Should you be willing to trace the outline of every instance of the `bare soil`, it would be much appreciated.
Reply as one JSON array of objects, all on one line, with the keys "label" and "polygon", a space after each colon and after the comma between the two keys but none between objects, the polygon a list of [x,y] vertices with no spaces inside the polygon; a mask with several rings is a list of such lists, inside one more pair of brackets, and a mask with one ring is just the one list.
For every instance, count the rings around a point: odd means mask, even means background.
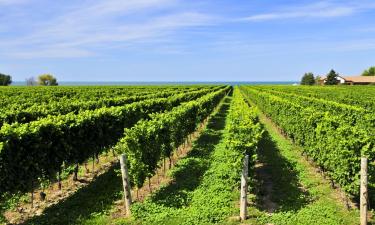
[{"label": "bare soil", "polygon": [[34,193],[33,208],[31,202],[31,193],[29,193],[30,198],[28,202],[20,202],[15,209],[6,211],[4,215],[8,222],[12,224],[16,224],[24,222],[30,218],[34,216],[41,215],[45,209],[67,198],[72,195],[77,191],[82,188],[88,185],[98,176],[106,172],[112,165],[116,163],[117,158],[110,153],[99,156],[99,162],[94,164],[92,167],[92,163],[89,163],[87,174],[84,165],[80,165],[79,171],[84,171],[83,175],[78,174],[78,180],[73,182],[73,175],[68,176],[67,179],[61,180],[62,188],[60,191],[58,188],[58,183],[56,182],[53,183],[47,188],[44,191],[46,197],[44,201],[41,200],[40,193],[44,190],[38,189],[34,190],[33,195]]},{"label": "bare soil", "polygon": [[261,200],[262,207],[265,211],[269,213],[273,213],[277,208],[277,204],[276,203],[272,201],[272,194],[274,185],[273,184],[271,175],[267,172],[265,167],[266,167],[265,163],[259,162],[257,162],[255,166],[255,170],[257,175],[257,179],[263,182],[262,183],[261,186],[260,184],[262,196],[260,200]]}]

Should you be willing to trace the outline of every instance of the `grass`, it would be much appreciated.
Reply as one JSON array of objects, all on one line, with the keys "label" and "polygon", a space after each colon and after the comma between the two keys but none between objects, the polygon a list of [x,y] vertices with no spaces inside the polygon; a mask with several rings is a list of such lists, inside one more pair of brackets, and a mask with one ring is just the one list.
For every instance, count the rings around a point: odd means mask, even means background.
[{"label": "grass", "polygon": [[233,182],[236,186],[236,180],[232,177],[238,177],[238,173],[229,166],[233,158],[230,154],[226,154],[223,142],[225,123],[227,111],[229,107],[230,97],[227,97],[221,107],[218,113],[211,118],[206,128],[201,135],[195,142],[192,149],[185,158],[181,159],[171,171],[171,175],[173,182],[161,188],[142,203],[137,203],[132,206],[132,213],[134,220],[120,222],[123,224],[207,224],[222,221],[236,210],[232,202],[236,194],[233,194]]},{"label": "grass", "polygon": [[301,149],[279,133],[273,123],[261,115],[261,121],[265,127],[265,136],[261,143],[259,150],[259,160],[266,165],[265,171],[271,176],[273,183],[272,194],[272,199],[277,205],[276,209],[274,213],[267,213],[265,209],[253,206],[250,210],[251,214],[251,218],[245,223],[250,224],[265,224],[269,223],[276,224],[301,224],[330,225],[336,224],[345,225],[358,224],[359,220],[359,213],[357,209],[347,210],[345,205],[342,201],[339,192],[331,188],[329,182],[323,179],[323,178],[307,160],[300,155]]},{"label": "grass", "polygon": [[193,147],[186,157],[180,160],[170,172],[172,178],[172,182],[162,187],[147,198],[144,202],[132,204],[132,218],[112,220],[107,216],[106,218],[102,216],[85,221],[85,224],[103,224],[107,223],[116,224],[210,224],[220,222],[224,222],[228,216],[238,212],[234,204],[234,199],[238,199],[239,193],[237,189],[239,177],[239,171],[233,168],[232,166],[240,156],[236,153],[232,153],[227,150],[224,143],[226,114],[229,108],[230,97],[227,97],[218,112],[212,116],[206,128],[198,139],[194,142]]}]

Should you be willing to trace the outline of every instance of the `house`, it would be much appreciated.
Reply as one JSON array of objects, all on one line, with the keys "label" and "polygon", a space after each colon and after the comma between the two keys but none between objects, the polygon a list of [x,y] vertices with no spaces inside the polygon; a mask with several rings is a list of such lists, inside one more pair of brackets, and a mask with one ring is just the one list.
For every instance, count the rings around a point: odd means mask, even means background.
[{"label": "house", "polygon": [[[375,76],[337,76],[337,81],[338,79],[339,84],[358,85],[362,85],[375,84]],[[324,85],[324,84],[326,81],[326,77],[321,77],[319,81],[319,84]]]}]

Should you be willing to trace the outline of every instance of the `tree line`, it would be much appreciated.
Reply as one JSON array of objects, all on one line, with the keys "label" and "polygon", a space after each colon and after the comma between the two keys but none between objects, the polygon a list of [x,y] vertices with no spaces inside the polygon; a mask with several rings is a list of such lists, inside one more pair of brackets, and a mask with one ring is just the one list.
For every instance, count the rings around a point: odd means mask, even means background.
[{"label": "tree line", "polygon": [[[300,84],[303,85],[312,85],[319,84],[319,82],[321,78],[320,76],[314,76],[314,74],[310,72],[303,74]],[[336,79],[339,75],[334,69],[330,70],[326,77],[327,78],[325,83],[323,84],[328,85],[336,85],[340,82]],[[373,66],[366,70],[362,73],[362,76],[375,76],[375,66]]]},{"label": "tree line", "polygon": [[11,84],[12,83],[12,79],[10,75],[7,75],[0,73],[0,86],[7,86]]},{"label": "tree line", "polygon": [[[43,86],[57,86],[58,84],[57,80],[53,75],[49,74],[43,74],[39,76],[38,77],[36,81],[34,77],[27,78],[26,81],[26,85],[29,86],[34,86],[38,85]],[[0,73],[0,86],[9,86],[12,82],[12,77],[9,75],[7,75]]]}]

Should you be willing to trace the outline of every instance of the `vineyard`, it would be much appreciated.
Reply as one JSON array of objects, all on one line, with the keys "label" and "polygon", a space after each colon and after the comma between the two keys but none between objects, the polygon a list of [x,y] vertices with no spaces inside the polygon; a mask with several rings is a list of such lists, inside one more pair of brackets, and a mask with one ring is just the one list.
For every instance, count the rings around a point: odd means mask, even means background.
[{"label": "vineyard", "polygon": [[[241,89],[248,97],[252,101],[284,131],[287,136],[304,149],[303,153],[311,157],[324,172],[347,193],[358,197],[359,193],[359,180],[360,160],[361,156],[366,156],[370,162],[374,162],[375,158],[375,116],[374,112],[375,108],[369,102],[375,102],[375,89],[371,87],[369,88],[356,88],[351,90],[336,88],[332,89],[326,88],[315,88],[267,87],[245,87]],[[372,167],[370,167],[370,174],[373,173]],[[364,101],[360,101],[363,97]]]},{"label": "vineyard", "polygon": [[0,87],[0,168],[0,223],[11,224],[242,224],[359,224],[359,211],[361,158],[365,157],[368,161],[368,192],[369,220],[371,224],[372,207],[375,203],[375,113],[375,88],[370,86],[362,87],[231,86],[219,85],[175,86],[52,87]]}]

